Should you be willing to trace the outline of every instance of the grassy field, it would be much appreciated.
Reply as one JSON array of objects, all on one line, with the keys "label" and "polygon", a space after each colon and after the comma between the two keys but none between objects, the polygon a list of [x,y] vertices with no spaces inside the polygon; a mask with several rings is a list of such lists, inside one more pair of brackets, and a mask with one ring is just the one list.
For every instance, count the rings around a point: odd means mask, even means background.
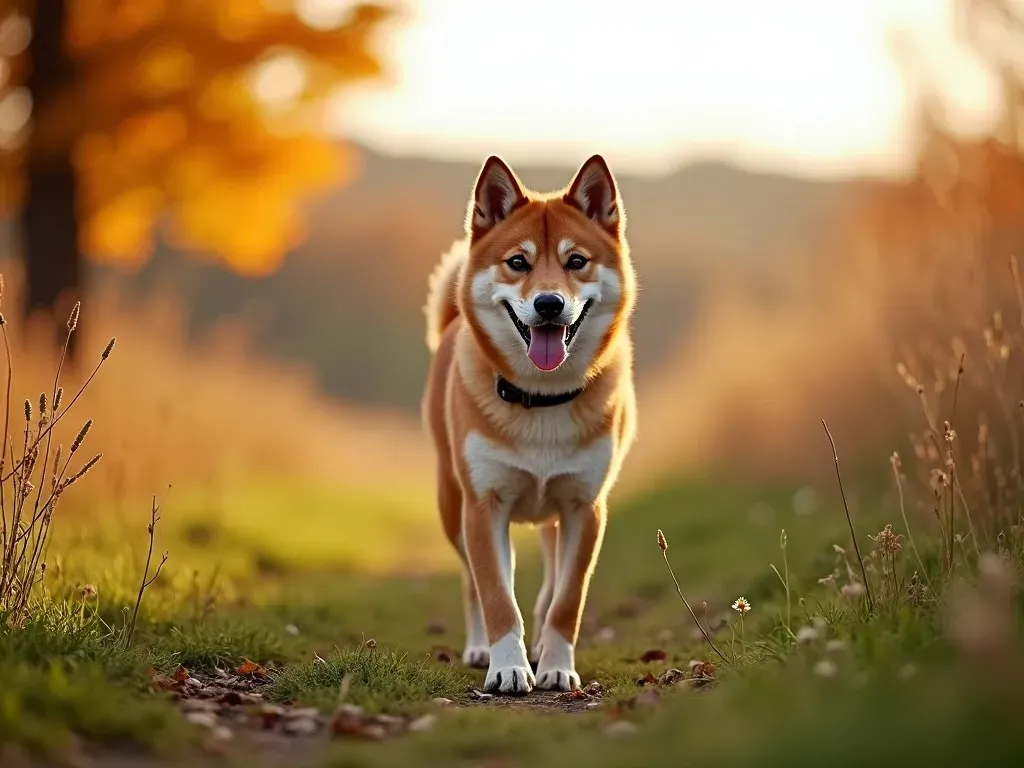
[{"label": "grassy field", "polygon": [[[869,473],[842,497],[838,487],[749,486],[731,477],[674,477],[646,490],[617,494],[581,630],[577,661],[583,692],[504,698],[479,693],[484,675],[458,663],[463,639],[458,562],[442,536],[429,485],[395,471],[335,480],[285,472],[220,472],[216,485],[183,483],[146,503],[98,484],[89,492],[89,422],[61,425],[66,453],[48,438],[78,397],[58,394],[56,384],[9,423],[7,461],[0,464],[0,765],[66,765],[555,766],[570,760],[601,766],[663,765],[904,764],[914,757],[935,765],[1014,764],[1024,757],[1014,726],[1024,700],[1019,579],[1024,553],[1020,471],[997,463],[994,437],[970,454],[961,480],[955,431],[926,409],[929,426],[914,472],[893,459],[901,503]],[[531,530],[516,530],[518,597],[527,617],[540,582],[539,557]],[[997,436],[1015,448],[1016,422]]]},{"label": "grassy field", "polygon": [[[141,576],[148,518],[142,509],[134,529],[109,523],[66,522],[51,544],[63,556],[25,627],[0,635],[0,736],[7,760],[79,759],[88,754],[133,765],[244,761],[295,765],[558,765],[569,759],[600,765],[676,765],[684,754],[691,764],[861,763],[865,757],[891,765],[914,756],[953,766],[970,758],[1006,763],[1022,754],[1011,734],[1013,685],[992,684],[993,665],[1005,665],[995,680],[1013,681],[1020,671],[1012,656],[998,661],[998,638],[981,638],[995,649],[965,663],[944,631],[938,603],[877,594],[871,616],[862,597],[850,602],[831,584],[819,584],[840,558],[832,544],[850,545],[842,506],[813,504],[806,490],[737,487],[722,481],[681,480],[653,492],[616,501],[580,640],[579,670],[584,681],[599,681],[603,694],[572,702],[548,693],[519,700],[475,700],[469,692],[483,677],[458,665],[462,633],[457,564],[443,543],[425,490],[407,489],[379,498],[280,480],[227,493],[228,506],[173,491],[155,531],[156,550],[170,549],[168,564],[146,594],[132,648],[119,645]],[[346,704],[364,708],[350,734],[286,736],[225,719],[231,735],[187,715],[153,682],[185,673],[209,685],[218,667],[233,676],[247,659],[263,667],[247,688],[270,702],[317,708],[330,720],[344,682]],[[726,664],[703,641],[677,594],[655,541],[659,527],[685,595],[712,627]],[[530,531],[520,531],[517,590],[527,613],[541,577]],[[691,659],[715,663],[714,680],[638,685],[673,668],[688,672]],[[381,740],[371,738],[376,713],[421,723],[413,731]],[[857,519],[863,547],[880,527],[879,512]],[[741,625],[729,605],[742,594],[753,606]]]}]

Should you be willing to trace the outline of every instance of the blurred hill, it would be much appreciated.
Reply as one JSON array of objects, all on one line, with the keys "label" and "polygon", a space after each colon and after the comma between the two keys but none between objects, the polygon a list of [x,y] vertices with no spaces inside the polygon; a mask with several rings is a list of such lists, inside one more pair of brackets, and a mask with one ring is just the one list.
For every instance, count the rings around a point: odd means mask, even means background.
[{"label": "blurred hill", "polygon": [[[363,149],[361,173],[355,183],[319,202],[312,210],[309,237],[276,274],[257,280],[242,277],[204,260],[185,259],[161,245],[155,257],[131,275],[95,265],[91,278],[102,284],[115,283],[121,294],[139,301],[170,292],[180,300],[188,314],[190,335],[201,336],[222,320],[240,320],[260,353],[307,366],[328,395],[416,411],[427,361],[421,314],[428,274],[444,248],[461,235],[464,209],[479,164],[385,156]],[[640,275],[642,298],[635,323],[638,367],[641,373],[653,367],[697,326],[702,306],[718,284],[749,291],[761,302],[785,302],[789,275],[824,268],[820,244],[864,181],[826,181],[747,171],[722,163],[704,162],[689,165],[660,178],[620,175],[635,263]],[[526,185],[542,191],[567,184],[575,166],[515,168]]]}]

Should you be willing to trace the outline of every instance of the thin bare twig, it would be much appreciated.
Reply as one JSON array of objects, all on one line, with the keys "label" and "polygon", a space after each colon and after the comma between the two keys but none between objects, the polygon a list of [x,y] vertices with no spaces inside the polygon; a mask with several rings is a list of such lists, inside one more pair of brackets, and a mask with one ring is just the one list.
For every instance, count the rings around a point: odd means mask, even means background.
[{"label": "thin bare twig", "polygon": [[841,477],[839,460],[835,443],[825,420],[820,419],[831,446],[842,500],[851,535],[852,542],[859,562],[870,610],[873,610],[873,600],[870,585],[854,528]]},{"label": "thin bare twig", "polygon": [[695,613],[681,591],[681,588],[670,563],[667,557],[667,541],[662,531],[659,529],[657,533],[657,540],[665,562],[676,588],[678,594],[697,626],[704,638],[720,658],[727,663],[731,663],[731,660],[725,656],[715,644],[698,619]]},{"label": "thin bare twig", "polygon": [[922,575],[926,582],[929,589],[934,594],[931,583],[911,532],[908,519],[906,514],[904,496],[901,478],[899,474],[898,459],[894,453],[891,463],[898,492],[901,515],[907,532],[908,540],[920,567]]},{"label": "thin bare twig", "polygon": [[154,548],[156,523],[160,520],[158,504],[155,493],[152,498],[151,520],[148,526],[149,542],[147,555],[143,574],[130,622],[125,629],[123,645],[125,651],[129,648],[133,640],[139,612],[145,592],[156,580],[159,576],[161,571],[169,556],[168,552],[164,552],[153,576],[149,578],[150,567]]},{"label": "thin bare twig", "polygon": [[[6,386],[5,409],[5,424],[3,434],[4,447],[0,452],[0,475],[2,475],[2,468],[5,464],[9,430],[10,403],[13,375],[13,366],[10,348],[10,343],[7,331],[6,322],[0,313],[0,330],[3,336],[8,369]],[[6,505],[5,501],[4,484],[0,481],[0,508],[2,512],[0,516],[3,520],[3,551],[6,551],[8,529],[6,517]],[[3,589],[2,580],[0,579],[0,589]],[[11,531],[12,536],[15,531]]]}]

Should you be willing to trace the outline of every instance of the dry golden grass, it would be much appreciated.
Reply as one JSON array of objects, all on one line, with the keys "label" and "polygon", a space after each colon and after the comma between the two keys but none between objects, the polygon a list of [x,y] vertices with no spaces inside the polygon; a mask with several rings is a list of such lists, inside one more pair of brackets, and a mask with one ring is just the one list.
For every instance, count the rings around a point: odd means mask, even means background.
[{"label": "dry golden grass", "polygon": [[[80,401],[80,413],[97,421],[90,439],[93,448],[108,455],[91,482],[91,492],[109,502],[137,504],[169,484],[195,491],[214,491],[230,480],[273,477],[317,480],[362,488],[388,483],[399,473],[404,484],[428,483],[432,460],[418,421],[380,409],[352,408],[325,399],[304,371],[260,356],[257,339],[248,343],[240,329],[226,326],[214,338],[195,344],[185,340],[185,312],[171,300],[156,300],[131,308],[115,293],[100,289],[87,296],[79,332],[80,367],[64,373],[65,388],[75,387],[111,336],[117,335],[117,354],[104,371],[104,386],[91,388]],[[41,340],[50,330],[39,327],[26,331],[12,326],[12,348],[17,361],[14,393],[38,393],[51,387],[56,357]],[[4,308],[10,317],[18,317],[18,272],[6,264]],[[66,445],[79,425],[68,424],[59,435]]]},{"label": "dry golden grass", "polygon": [[908,375],[921,384],[927,410],[941,432],[940,409],[948,412],[959,359],[966,354],[959,412],[976,414],[976,423],[1022,421],[1004,406],[1019,399],[1018,341],[1008,331],[1022,326],[1022,308],[1009,257],[1024,254],[1024,159],[993,141],[965,143],[937,133],[923,147],[917,176],[905,183],[869,185],[837,227],[819,243],[820,266],[805,273],[785,276],[787,300],[769,308],[733,284],[717,290],[696,334],[641,387],[641,439],[630,461],[654,472],[715,465],[742,474],[828,476],[819,419],[826,417],[842,450],[858,463],[865,459],[884,471],[885,464],[872,457],[888,453],[905,439],[908,425],[917,425],[920,409],[906,405],[902,390]]}]

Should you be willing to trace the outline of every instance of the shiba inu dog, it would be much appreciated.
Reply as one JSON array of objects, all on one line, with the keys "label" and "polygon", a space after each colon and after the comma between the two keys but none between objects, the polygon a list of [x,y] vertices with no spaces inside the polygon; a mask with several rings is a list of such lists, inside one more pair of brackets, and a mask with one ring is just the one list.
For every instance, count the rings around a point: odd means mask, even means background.
[{"label": "shiba inu dog", "polygon": [[[526,695],[532,688],[570,690],[581,685],[575,666],[575,649],[582,612],[605,530],[607,498],[635,436],[635,398],[629,321],[635,303],[636,281],[625,236],[625,216],[617,185],[604,159],[596,154],[583,164],[566,190],[544,195],[526,190],[511,169],[497,156],[485,160],[468,207],[466,238],[455,243],[432,273],[426,307],[428,345],[434,353],[423,400],[423,414],[436,446],[439,508],[445,532],[465,564],[463,591],[467,637],[463,662],[487,670],[485,689],[508,694]],[[540,529],[545,576],[534,607],[530,655],[525,644],[524,621],[514,594],[514,555],[508,531],[512,522],[533,524]]]}]

